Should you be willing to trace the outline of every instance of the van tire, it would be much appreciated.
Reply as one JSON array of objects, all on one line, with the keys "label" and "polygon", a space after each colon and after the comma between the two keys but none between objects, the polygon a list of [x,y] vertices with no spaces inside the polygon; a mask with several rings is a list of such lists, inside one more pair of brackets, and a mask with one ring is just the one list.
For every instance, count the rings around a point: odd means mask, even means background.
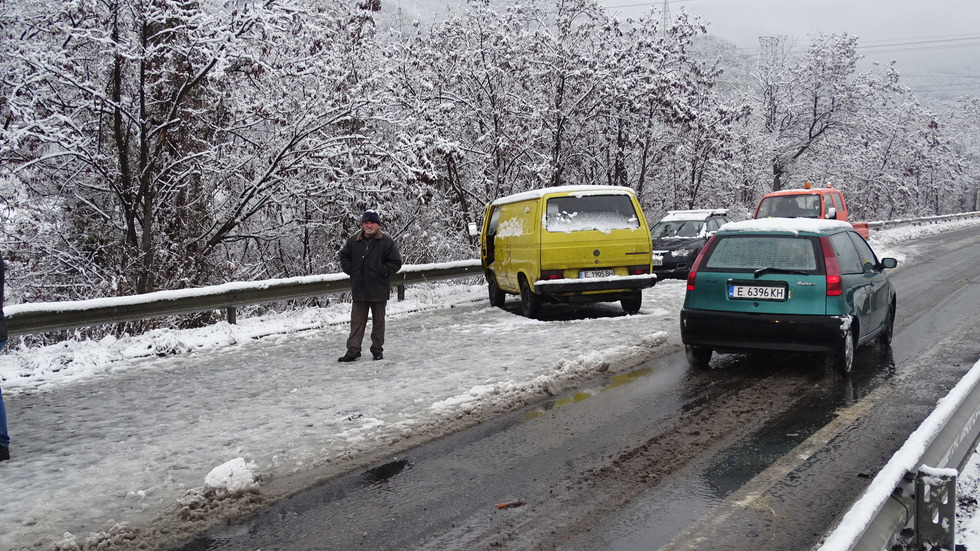
[{"label": "van tire", "polygon": [[522,277],[521,280],[521,309],[524,316],[529,318],[536,319],[540,313],[541,303],[541,298],[536,295],[531,289],[529,284],[526,279]]},{"label": "van tire", "polygon": [[506,300],[506,294],[499,287],[496,281],[495,275],[492,272],[487,274],[488,286],[488,290],[489,302],[492,307],[503,308]]},{"label": "van tire", "polygon": [[638,289],[632,291],[628,297],[625,297],[620,300],[622,307],[627,315],[635,315],[640,311],[642,304],[642,290]]}]

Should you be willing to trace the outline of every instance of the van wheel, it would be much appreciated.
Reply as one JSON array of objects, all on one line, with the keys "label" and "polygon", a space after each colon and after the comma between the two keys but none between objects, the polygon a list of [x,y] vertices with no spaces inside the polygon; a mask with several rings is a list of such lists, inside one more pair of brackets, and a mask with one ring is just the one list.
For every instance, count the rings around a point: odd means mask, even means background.
[{"label": "van wheel", "polygon": [[490,305],[493,307],[501,308],[505,305],[506,295],[499,287],[494,274],[490,273],[487,277],[488,281],[488,292]]},{"label": "van wheel", "polygon": [[707,368],[709,364],[713,351],[712,348],[700,346],[686,345],[685,350],[687,360],[690,366],[698,368]]},{"label": "van wheel", "polygon": [[536,319],[540,313],[541,301],[540,297],[533,293],[527,280],[522,278],[521,283],[521,307],[523,315],[529,318]]},{"label": "van wheel", "polygon": [[852,372],[855,353],[854,324],[845,331],[835,350],[831,351],[827,356],[827,367],[845,376],[849,376]]},{"label": "van wheel", "polygon": [[629,296],[621,299],[621,306],[628,315],[634,315],[639,312],[642,304],[642,291],[638,289],[631,292]]}]

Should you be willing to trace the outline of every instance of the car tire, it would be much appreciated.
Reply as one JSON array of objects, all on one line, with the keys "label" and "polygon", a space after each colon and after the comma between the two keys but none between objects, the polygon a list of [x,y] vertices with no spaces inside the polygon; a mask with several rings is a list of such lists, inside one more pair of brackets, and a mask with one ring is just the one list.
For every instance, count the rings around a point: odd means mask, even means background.
[{"label": "car tire", "polygon": [[491,272],[487,274],[488,286],[488,292],[490,305],[493,307],[501,308],[505,305],[506,295],[499,287],[496,281],[495,275]]},{"label": "car tire", "polygon": [[690,366],[700,368],[704,368],[708,367],[713,352],[712,348],[700,346],[686,345],[685,350],[687,360]]},{"label": "car tire", "polygon": [[856,350],[854,334],[854,327],[852,324],[844,333],[836,349],[827,354],[827,367],[839,373],[844,376],[849,376],[853,369],[854,358]]},{"label": "car tire", "polygon": [[635,315],[640,311],[642,304],[642,292],[640,289],[636,289],[627,297],[621,299],[621,304],[624,311],[629,315]]},{"label": "car tire", "polygon": [[895,310],[896,310],[894,303],[889,308],[889,310],[885,324],[885,328],[880,336],[879,342],[880,346],[886,348],[891,346],[893,340],[895,316],[896,314]]},{"label": "car tire", "polygon": [[522,314],[526,317],[534,319],[537,319],[540,312],[541,302],[541,298],[532,291],[527,280],[522,278],[521,281],[521,306]]}]

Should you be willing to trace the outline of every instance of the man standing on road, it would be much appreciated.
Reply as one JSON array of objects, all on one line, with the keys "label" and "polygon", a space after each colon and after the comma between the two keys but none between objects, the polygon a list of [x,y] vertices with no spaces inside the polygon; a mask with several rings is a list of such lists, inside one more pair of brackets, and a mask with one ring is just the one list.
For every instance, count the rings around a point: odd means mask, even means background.
[{"label": "man standing on road", "polygon": [[371,352],[374,360],[383,360],[386,304],[390,294],[390,278],[402,267],[402,258],[394,240],[380,230],[381,217],[375,210],[367,210],[362,217],[362,229],[349,238],[339,253],[342,270],[350,276],[352,300],[350,336],[347,341],[345,354],[337,361],[348,362],[356,360],[361,354],[361,346],[366,328],[369,309],[372,317]]}]

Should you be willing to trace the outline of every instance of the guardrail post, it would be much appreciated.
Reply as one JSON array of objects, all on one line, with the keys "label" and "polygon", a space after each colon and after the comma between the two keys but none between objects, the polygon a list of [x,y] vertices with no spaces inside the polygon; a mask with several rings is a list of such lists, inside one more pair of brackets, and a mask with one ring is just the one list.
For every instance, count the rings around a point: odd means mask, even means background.
[{"label": "guardrail post", "polygon": [[915,534],[916,549],[954,549],[955,544],[956,483],[957,473],[956,469],[937,469],[922,465],[916,474],[915,481]]},{"label": "guardrail post", "polygon": [[227,319],[228,323],[233,325],[237,323],[237,312],[236,307],[232,306],[228,306],[226,310],[227,314]]},{"label": "guardrail post", "polygon": [[397,300],[402,302],[405,298],[405,285],[398,285],[397,288]]}]

